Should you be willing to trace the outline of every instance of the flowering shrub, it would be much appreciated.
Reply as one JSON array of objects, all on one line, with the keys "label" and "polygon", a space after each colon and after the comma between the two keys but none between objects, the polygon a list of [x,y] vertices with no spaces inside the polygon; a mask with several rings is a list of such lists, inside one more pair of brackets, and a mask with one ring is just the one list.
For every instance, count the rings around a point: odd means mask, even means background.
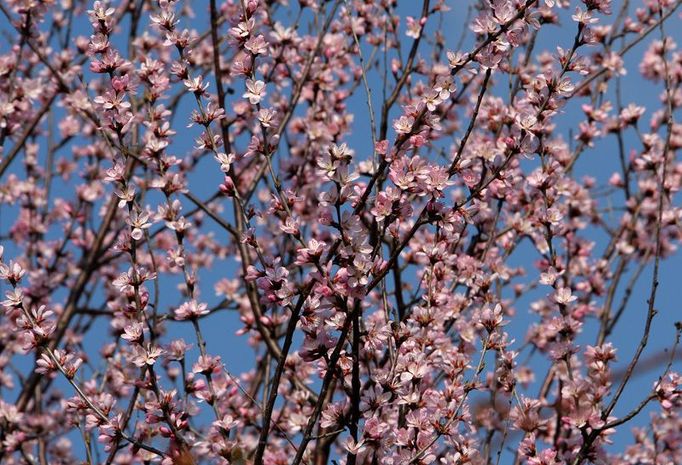
[{"label": "flowering shrub", "polygon": [[[682,380],[673,363],[680,329],[655,336],[671,348],[636,399],[624,400],[652,335],[661,260],[674,254],[681,236],[682,211],[673,200],[682,183],[682,127],[675,119],[682,102],[682,57],[667,29],[679,28],[681,0],[481,0],[477,1],[317,0],[210,0],[206,3],[165,0],[7,0],[0,3],[6,42],[0,57],[0,284],[4,298],[0,320],[0,461],[4,464],[348,464],[682,464]],[[646,109],[620,90],[625,73],[640,75],[661,98]],[[615,432],[637,425],[632,442],[614,441]],[[253,366],[227,364],[248,351],[253,354]],[[623,360],[618,333],[632,340]],[[649,280],[647,296],[634,291],[637,282]],[[528,267],[516,264],[519,253],[528,257]]]}]

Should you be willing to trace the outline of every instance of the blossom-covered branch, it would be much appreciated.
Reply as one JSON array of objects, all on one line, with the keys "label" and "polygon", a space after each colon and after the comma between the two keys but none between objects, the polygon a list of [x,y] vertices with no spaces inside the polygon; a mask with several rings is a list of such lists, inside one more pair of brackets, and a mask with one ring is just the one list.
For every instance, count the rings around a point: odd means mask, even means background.
[{"label": "blossom-covered branch", "polygon": [[682,463],[682,381],[678,345],[681,332],[669,286],[677,285],[664,267],[678,254],[681,230],[682,54],[676,49],[682,0],[421,0],[297,0],[7,0],[0,3],[0,25],[7,40],[0,50],[0,313],[0,462],[10,464],[314,465],[601,464]]}]

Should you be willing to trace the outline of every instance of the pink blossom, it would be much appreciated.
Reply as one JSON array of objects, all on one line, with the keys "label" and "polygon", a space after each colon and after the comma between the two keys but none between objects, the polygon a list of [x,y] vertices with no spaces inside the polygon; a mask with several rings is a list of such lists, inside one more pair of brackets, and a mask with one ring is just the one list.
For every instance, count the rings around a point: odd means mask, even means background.
[{"label": "pink blossom", "polygon": [[243,95],[243,97],[249,100],[252,105],[258,104],[266,94],[265,89],[265,83],[259,80],[255,81],[248,79],[246,82],[246,91]]},{"label": "pink blossom", "polygon": [[175,317],[178,320],[182,320],[195,319],[208,314],[209,312],[207,303],[199,303],[194,300],[189,300],[191,301],[185,302],[181,305],[174,311]]}]

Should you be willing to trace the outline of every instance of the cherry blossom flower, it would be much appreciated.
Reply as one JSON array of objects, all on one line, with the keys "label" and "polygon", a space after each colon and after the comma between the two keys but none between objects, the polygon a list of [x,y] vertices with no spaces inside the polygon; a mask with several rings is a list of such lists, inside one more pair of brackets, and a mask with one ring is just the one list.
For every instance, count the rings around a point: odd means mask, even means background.
[{"label": "cherry blossom flower", "polygon": [[409,16],[406,18],[407,28],[406,35],[415,39],[419,38],[423,25],[425,22],[426,18],[415,19],[415,18]]},{"label": "cherry blossom flower", "polygon": [[124,330],[124,334],[121,335],[121,338],[126,340],[132,343],[140,343],[144,340],[143,335],[144,325],[140,322],[133,322],[130,324],[125,326]]},{"label": "cherry blossom flower", "polygon": [[155,364],[156,361],[163,353],[162,349],[158,347],[151,347],[145,348],[141,346],[137,345],[133,347],[133,355],[131,359],[132,363],[139,367],[142,367],[146,365],[150,366]]},{"label": "cherry blossom flower", "polygon": [[563,287],[556,290],[554,294],[554,300],[558,303],[564,305],[573,302],[578,298],[571,294],[571,288]]},{"label": "cherry blossom flower", "polygon": [[206,303],[199,303],[194,300],[190,300],[192,301],[185,302],[173,311],[176,319],[181,320],[195,319],[200,317],[209,313],[208,306]]},{"label": "cherry blossom flower", "polygon": [[246,91],[243,95],[244,98],[248,99],[251,104],[255,105],[261,102],[262,98],[266,95],[265,89],[265,85],[264,81],[247,79],[246,84]]},{"label": "cherry blossom flower", "polygon": [[149,223],[150,214],[143,212],[138,212],[134,209],[130,214],[128,221],[129,224],[132,229],[131,236],[134,240],[141,240],[144,234],[144,230],[151,228],[151,223]]}]

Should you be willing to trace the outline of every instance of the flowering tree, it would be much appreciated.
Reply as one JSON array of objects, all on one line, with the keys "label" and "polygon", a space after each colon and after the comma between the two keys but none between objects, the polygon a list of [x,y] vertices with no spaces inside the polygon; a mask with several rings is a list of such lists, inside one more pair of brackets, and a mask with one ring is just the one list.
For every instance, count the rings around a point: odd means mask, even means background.
[{"label": "flowering tree", "polygon": [[[682,59],[667,28],[678,28],[682,0],[482,0],[478,1],[412,0],[239,0],[179,1],[1,0],[6,45],[0,57],[0,241],[0,277],[4,298],[0,320],[0,461],[4,464],[312,464],[682,464],[682,377],[673,370],[679,329],[655,335],[671,348],[633,401],[622,394],[637,375],[656,315],[660,262],[676,251],[682,215],[673,198],[682,184],[682,126],[674,120],[682,101]],[[626,72],[642,75],[661,100],[646,109],[620,90]],[[620,372],[614,370],[619,332],[632,340]],[[226,364],[238,346],[253,353],[253,366]],[[638,425],[630,442],[612,440],[615,432]],[[649,280],[647,296],[634,291],[638,281]],[[639,70],[624,61],[639,52]],[[528,266],[513,265],[518,254],[526,254]],[[607,172],[608,176],[582,176],[580,172]],[[565,44],[557,31],[571,31]]]}]

